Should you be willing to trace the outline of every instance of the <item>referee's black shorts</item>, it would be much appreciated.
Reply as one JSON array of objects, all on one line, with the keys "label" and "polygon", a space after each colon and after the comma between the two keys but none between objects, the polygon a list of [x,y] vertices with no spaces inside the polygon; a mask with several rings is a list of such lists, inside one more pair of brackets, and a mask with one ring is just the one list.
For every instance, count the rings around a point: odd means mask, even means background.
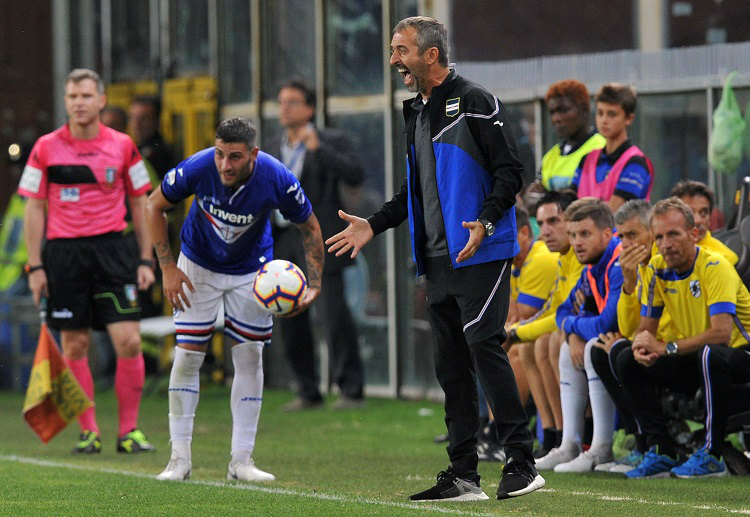
[{"label": "referee's black shorts", "polygon": [[90,328],[103,329],[107,324],[122,321],[139,321],[141,310],[138,303],[137,282],[137,257],[132,247],[128,245],[122,234],[118,232],[89,237],[51,240],[45,244],[43,259],[48,280],[49,295],[47,314],[50,327],[58,329],[79,329]]}]

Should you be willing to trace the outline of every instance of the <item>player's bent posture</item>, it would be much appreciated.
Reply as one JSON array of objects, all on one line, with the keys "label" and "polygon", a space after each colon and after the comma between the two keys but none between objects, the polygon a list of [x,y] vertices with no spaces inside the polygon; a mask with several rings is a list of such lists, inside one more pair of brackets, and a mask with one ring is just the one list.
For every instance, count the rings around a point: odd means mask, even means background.
[{"label": "player's bent posture", "polygon": [[[257,272],[265,262],[272,260],[273,245],[269,220],[270,211],[277,209],[301,230],[308,269],[309,288],[299,307],[290,316],[304,311],[319,294],[324,256],[319,223],[298,181],[281,163],[255,146],[256,132],[254,125],[245,119],[235,118],[223,121],[217,128],[215,146],[196,153],[168,172],[160,188],[149,197],[146,212],[147,222],[163,275],[164,296],[172,303],[177,334],[177,345],[169,383],[169,424],[172,449],[170,461],[158,480],[184,480],[190,476],[193,422],[199,396],[199,372],[220,306],[224,305],[226,335],[232,343],[232,358],[235,372],[232,385],[230,403],[233,420],[231,454],[227,478],[245,481],[273,481],[274,476],[257,468],[252,458],[263,393],[262,350],[271,336],[272,318],[253,301],[252,286]],[[181,253],[176,264],[168,241],[166,211],[176,203],[194,194],[195,199],[181,231]]]}]

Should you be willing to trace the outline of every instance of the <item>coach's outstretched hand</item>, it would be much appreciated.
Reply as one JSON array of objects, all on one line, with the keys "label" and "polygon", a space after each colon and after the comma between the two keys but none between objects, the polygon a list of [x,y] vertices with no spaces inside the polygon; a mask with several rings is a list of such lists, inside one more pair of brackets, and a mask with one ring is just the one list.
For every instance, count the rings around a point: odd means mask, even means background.
[{"label": "coach's outstretched hand", "polygon": [[329,238],[324,243],[329,246],[328,253],[334,253],[338,257],[352,249],[350,258],[355,259],[360,249],[364,247],[374,236],[372,228],[367,220],[363,218],[348,214],[342,210],[338,210],[339,217],[348,222],[349,226],[340,232]]}]

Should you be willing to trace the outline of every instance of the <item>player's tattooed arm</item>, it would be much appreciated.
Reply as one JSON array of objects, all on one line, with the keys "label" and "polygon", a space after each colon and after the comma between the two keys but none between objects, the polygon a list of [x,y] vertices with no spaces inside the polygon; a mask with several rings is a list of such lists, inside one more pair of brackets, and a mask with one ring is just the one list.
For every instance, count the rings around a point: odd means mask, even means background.
[{"label": "player's tattooed arm", "polygon": [[174,263],[174,259],[170,244],[167,240],[162,241],[154,242],[154,247],[158,261],[161,266],[172,263]]},{"label": "player's tattooed arm", "polygon": [[324,250],[320,226],[317,218],[312,212],[310,217],[304,222],[297,225],[302,234],[303,240],[303,246],[307,267],[307,278],[309,287],[320,290],[322,282],[322,274],[324,263]]}]

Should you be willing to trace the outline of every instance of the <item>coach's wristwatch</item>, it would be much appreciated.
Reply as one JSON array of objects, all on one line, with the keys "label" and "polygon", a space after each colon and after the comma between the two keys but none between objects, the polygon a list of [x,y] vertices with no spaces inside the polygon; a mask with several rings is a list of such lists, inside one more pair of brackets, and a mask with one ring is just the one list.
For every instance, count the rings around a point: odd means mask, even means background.
[{"label": "coach's wristwatch", "polygon": [[479,221],[484,227],[486,236],[492,236],[495,232],[495,226],[493,223],[486,219],[478,219],[478,223]]},{"label": "coach's wristwatch", "polygon": [[677,343],[673,341],[674,342],[668,342],[666,345],[666,353],[668,356],[672,356],[677,355],[678,351],[678,347]]}]

